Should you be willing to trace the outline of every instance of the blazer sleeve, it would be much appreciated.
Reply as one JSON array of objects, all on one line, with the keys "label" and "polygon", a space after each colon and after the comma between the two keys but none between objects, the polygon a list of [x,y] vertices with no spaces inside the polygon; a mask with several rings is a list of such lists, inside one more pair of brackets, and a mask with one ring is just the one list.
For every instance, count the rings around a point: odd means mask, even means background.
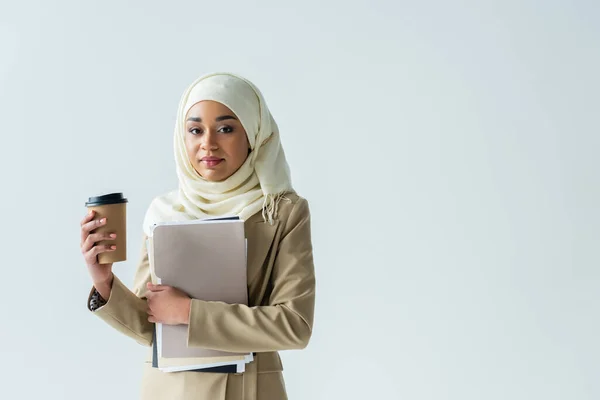
[{"label": "blazer sleeve", "polygon": [[[142,254],[135,274],[134,281],[133,290],[128,289],[115,274],[108,302],[92,313],[97,316],[114,328],[127,336],[132,338],[142,345],[151,346],[153,338],[154,324],[148,321],[146,299],[142,297],[146,290],[146,283],[150,281],[150,274],[148,256],[146,248],[146,237],[144,236],[142,244]],[[94,289],[92,288],[88,302],[88,307]]]},{"label": "blazer sleeve", "polygon": [[230,304],[193,299],[191,303],[190,316],[190,323],[188,327],[188,346],[235,352],[264,352],[303,348],[307,346],[312,333],[315,296],[315,282],[309,208],[306,199],[300,198],[294,205],[282,234],[271,277],[272,291],[267,305],[251,307],[239,304]]}]

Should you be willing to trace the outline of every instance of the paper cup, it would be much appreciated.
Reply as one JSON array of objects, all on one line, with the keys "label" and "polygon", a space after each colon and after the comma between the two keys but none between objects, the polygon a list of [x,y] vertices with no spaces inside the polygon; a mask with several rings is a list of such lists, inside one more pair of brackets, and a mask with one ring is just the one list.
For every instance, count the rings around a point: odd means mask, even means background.
[{"label": "paper cup", "polygon": [[92,233],[114,233],[118,236],[112,240],[103,240],[96,243],[96,245],[116,245],[116,250],[98,254],[98,261],[101,265],[123,261],[127,260],[126,225],[126,207],[128,200],[124,198],[122,193],[112,193],[101,196],[90,197],[86,203],[87,210],[94,210],[96,213],[94,220],[106,218],[106,224],[92,231]]}]

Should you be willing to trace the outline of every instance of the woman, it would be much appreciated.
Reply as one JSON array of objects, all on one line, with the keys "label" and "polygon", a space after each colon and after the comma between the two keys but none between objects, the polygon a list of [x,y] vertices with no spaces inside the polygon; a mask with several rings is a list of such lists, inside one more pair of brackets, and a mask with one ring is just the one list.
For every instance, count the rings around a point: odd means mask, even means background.
[{"label": "woman", "polygon": [[94,229],[107,222],[94,219],[93,213],[86,216],[81,223],[82,241],[81,246],[93,283],[87,306],[93,313],[124,334],[147,346],[152,346],[154,323],[188,324],[189,345],[234,352],[256,352],[255,360],[247,365],[245,373],[189,372],[165,373],[152,367],[150,348],[144,367],[141,399],[216,400],[225,399],[278,400],[287,398],[278,351],[304,348],[311,338],[315,295],[315,283],[310,228],[310,215],[307,201],[294,193],[277,126],[259,90],[250,82],[234,74],[218,73],[198,78],[185,92],[179,105],[174,135],[175,158],[179,185],[177,190],[158,197],[151,203],[144,220],[144,243],[151,226],[157,222],[193,219],[234,214],[244,220],[248,246],[248,306],[203,301],[189,298],[186,294],[172,287],[154,284],[144,246],[131,292],[112,272],[112,265],[99,265],[97,254],[115,250],[114,246],[96,245],[98,241],[111,239],[111,235],[94,233]]}]

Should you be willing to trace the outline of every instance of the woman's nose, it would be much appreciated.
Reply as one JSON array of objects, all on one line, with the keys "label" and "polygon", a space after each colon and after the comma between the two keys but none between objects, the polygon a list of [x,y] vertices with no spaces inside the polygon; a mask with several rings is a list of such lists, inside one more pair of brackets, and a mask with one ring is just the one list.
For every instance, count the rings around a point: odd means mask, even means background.
[{"label": "woman's nose", "polygon": [[216,138],[214,133],[209,131],[206,131],[204,135],[202,137],[201,146],[202,150],[216,150],[218,147],[216,142]]}]

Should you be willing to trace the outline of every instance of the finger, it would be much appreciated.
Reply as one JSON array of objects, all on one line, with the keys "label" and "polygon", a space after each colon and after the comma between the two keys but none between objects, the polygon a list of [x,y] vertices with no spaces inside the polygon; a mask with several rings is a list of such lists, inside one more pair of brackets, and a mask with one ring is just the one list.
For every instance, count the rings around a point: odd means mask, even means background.
[{"label": "finger", "polygon": [[158,321],[158,319],[154,316],[148,316],[148,321],[152,323],[157,323]]},{"label": "finger", "polygon": [[89,251],[92,247],[99,242],[104,240],[107,241],[113,240],[117,237],[115,233],[92,233],[94,234],[89,234],[86,239],[81,248],[85,251]]},{"label": "finger", "polygon": [[104,245],[98,245],[100,246],[95,246],[90,250],[86,253],[84,253],[84,257],[88,265],[97,264],[98,262],[98,257],[97,259],[98,254],[108,252],[112,252],[116,250],[116,246]]},{"label": "finger", "polygon": [[97,260],[97,258],[96,258],[98,254],[107,252],[111,252],[116,250],[116,246],[114,245],[99,245],[95,246],[87,253],[86,258],[92,261]]},{"label": "finger", "polygon": [[93,233],[95,234],[90,234],[85,241],[82,246],[82,250],[83,252],[87,252],[93,248],[95,244],[103,240],[111,240],[116,238],[116,234],[112,233]]},{"label": "finger", "polygon": [[88,222],[92,220],[95,215],[95,211],[94,210],[90,210],[83,219],[80,224],[82,226],[84,225]]},{"label": "finger", "polygon": [[106,218],[101,218],[103,219],[98,219],[90,221],[81,226],[81,242],[83,243],[92,230],[93,230],[106,224]]},{"label": "finger", "polygon": [[153,284],[152,282],[148,282],[146,286],[148,290],[152,292],[154,291],[158,291],[158,289],[157,288],[161,285]]},{"label": "finger", "polygon": [[164,285],[148,283],[148,285],[147,286],[150,291],[154,292],[158,292],[163,291],[168,289],[169,287],[168,285]]}]

